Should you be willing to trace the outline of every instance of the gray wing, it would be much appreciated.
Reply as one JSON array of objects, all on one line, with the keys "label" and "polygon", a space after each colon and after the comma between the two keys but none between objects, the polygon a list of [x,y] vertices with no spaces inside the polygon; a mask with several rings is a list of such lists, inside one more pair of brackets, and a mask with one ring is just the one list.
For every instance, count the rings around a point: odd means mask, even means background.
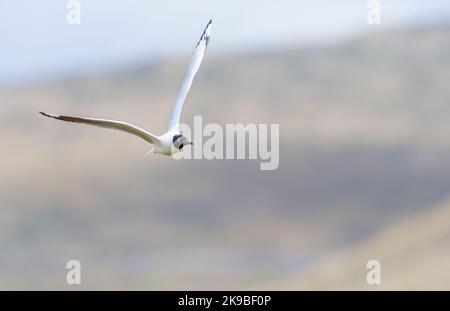
[{"label": "gray wing", "polygon": [[177,128],[180,120],[181,111],[194,78],[200,66],[210,38],[212,21],[211,19],[206,26],[201,36],[199,41],[196,46],[189,63],[186,74],[182,83],[174,106],[169,120],[169,130]]},{"label": "gray wing", "polygon": [[160,141],[158,137],[144,130],[130,124],[124,122],[111,120],[88,118],[75,117],[69,116],[57,115],[48,113],[40,112],[41,115],[59,120],[70,122],[79,123],[97,126],[105,128],[120,130],[134,135],[139,137],[152,144],[154,144]]}]

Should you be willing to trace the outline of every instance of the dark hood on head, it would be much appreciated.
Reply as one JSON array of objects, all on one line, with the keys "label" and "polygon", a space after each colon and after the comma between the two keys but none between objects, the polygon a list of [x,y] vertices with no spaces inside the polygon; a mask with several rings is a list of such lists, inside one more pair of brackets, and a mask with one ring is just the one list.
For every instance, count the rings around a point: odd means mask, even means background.
[{"label": "dark hood on head", "polygon": [[180,134],[176,135],[173,136],[173,142],[172,140],[173,143],[179,138],[183,136]]}]

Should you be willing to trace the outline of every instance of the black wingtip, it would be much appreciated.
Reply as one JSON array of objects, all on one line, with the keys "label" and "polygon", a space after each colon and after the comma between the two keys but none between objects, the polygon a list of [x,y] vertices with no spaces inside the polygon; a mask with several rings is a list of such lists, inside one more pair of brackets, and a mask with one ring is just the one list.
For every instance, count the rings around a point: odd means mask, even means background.
[{"label": "black wingtip", "polygon": [[50,118],[57,118],[57,116],[55,115],[50,114],[43,112],[38,112],[42,115]]},{"label": "black wingtip", "polygon": [[210,19],[203,32],[197,44],[197,46],[199,45],[202,40],[206,40],[205,45],[208,46],[209,40],[209,36],[211,35],[207,34],[207,31],[209,27],[212,23],[212,19]]},{"label": "black wingtip", "polygon": [[212,19],[210,19],[206,26],[205,27],[205,28],[202,34],[202,37],[205,36],[207,29],[209,28],[212,23]]}]

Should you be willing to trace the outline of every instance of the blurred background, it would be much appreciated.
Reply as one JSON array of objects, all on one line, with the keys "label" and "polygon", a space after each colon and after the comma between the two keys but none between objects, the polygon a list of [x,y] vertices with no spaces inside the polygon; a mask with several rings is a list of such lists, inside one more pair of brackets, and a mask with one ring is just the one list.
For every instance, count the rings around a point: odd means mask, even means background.
[{"label": "blurred background", "polygon": [[[367,24],[367,1],[224,1],[143,1],[93,0],[81,1],[81,25],[67,24],[67,1],[45,0],[37,2],[8,0],[0,2],[0,149],[0,289],[103,289],[196,290],[207,289],[450,289],[450,3],[446,1],[381,0],[381,25]],[[54,121],[39,116],[38,111],[125,120],[159,134],[166,130],[167,119],[192,50],[209,18],[214,20],[211,42],[183,111],[182,122],[192,125],[194,115],[202,115],[204,123],[280,123],[280,165],[276,171],[260,171],[258,160],[176,160],[161,156],[144,156],[152,147],[129,134]],[[73,259],[81,261],[82,286],[66,285],[66,261]],[[366,285],[366,262],[372,259],[381,261],[382,285]]]}]

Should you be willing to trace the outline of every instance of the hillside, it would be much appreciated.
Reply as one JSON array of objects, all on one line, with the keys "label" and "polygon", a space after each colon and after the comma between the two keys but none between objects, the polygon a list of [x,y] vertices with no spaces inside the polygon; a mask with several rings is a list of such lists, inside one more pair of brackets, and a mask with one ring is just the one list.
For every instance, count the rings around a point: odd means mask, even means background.
[{"label": "hillside", "polygon": [[[450,257],[450,200],[445,200],[444,202],[406,218],[361,243],[330,253],[321,260],[301,269],[298,273],[293,273],[290,277],[280,280],[275,283],[261,284],[263,288],[305,289],[346,290],[450,290],[450,274],[447,269]],[[377,259],[381,264],[381,285],[367,285],[366,280],[367,270],[364,263],[372,259]]]},{"label": "hillside", "polygon": [[[158,156],[143,156],[152,147],[129,135],[88,127],[65,124],[44,118],[36,112],[41,111],[125,120],[158,133],[163,133],[188,58],[155,64],[137,64],[118,72],[98,73],[20,87],[0,87],[0,140],[2,144],[2,160],[0,164],[0,289],[65,289],[65,262],[70,259],[80,259],[84,268],[83,289],[194,289],[245,288],[276,284],[275,289],[286,285],[312,287],[341,288],[339,284],[312,280],[310,284],[298,283],[297,275],[311,273],[330,254],[356,251],[348,256],[355,261],[371,252],[363,247],[375,248],[376,256],[387,257],[391,249],[404,248],[413,253],[410,265],[426,275],[434,260],[420,254],[424,249],[447,259],[449,254],[435,249],[445,246],[444,230],[418,242],[416,249],[400,239],[413,227],[415,215],[422,215],[450,196],[450,107],[447,102],[450,97],[450,26],[392,31],[355,39],[338,45],[257,54],[207,57],[194,84],[181,120],[192,125],[193,116],[202,114],[204,123],[280,123],[280,166],[276,171],[260,172],[259,161],[202,160],[178,161]],[[341,287],[357,287],[349,268],[337,259],[332,265],[350,273],[334,277],[345,280]],[[421,275],[427,288],[442,284],[448,279],[436,280]],[[407,286],[386,280],[390,288]]]}]

